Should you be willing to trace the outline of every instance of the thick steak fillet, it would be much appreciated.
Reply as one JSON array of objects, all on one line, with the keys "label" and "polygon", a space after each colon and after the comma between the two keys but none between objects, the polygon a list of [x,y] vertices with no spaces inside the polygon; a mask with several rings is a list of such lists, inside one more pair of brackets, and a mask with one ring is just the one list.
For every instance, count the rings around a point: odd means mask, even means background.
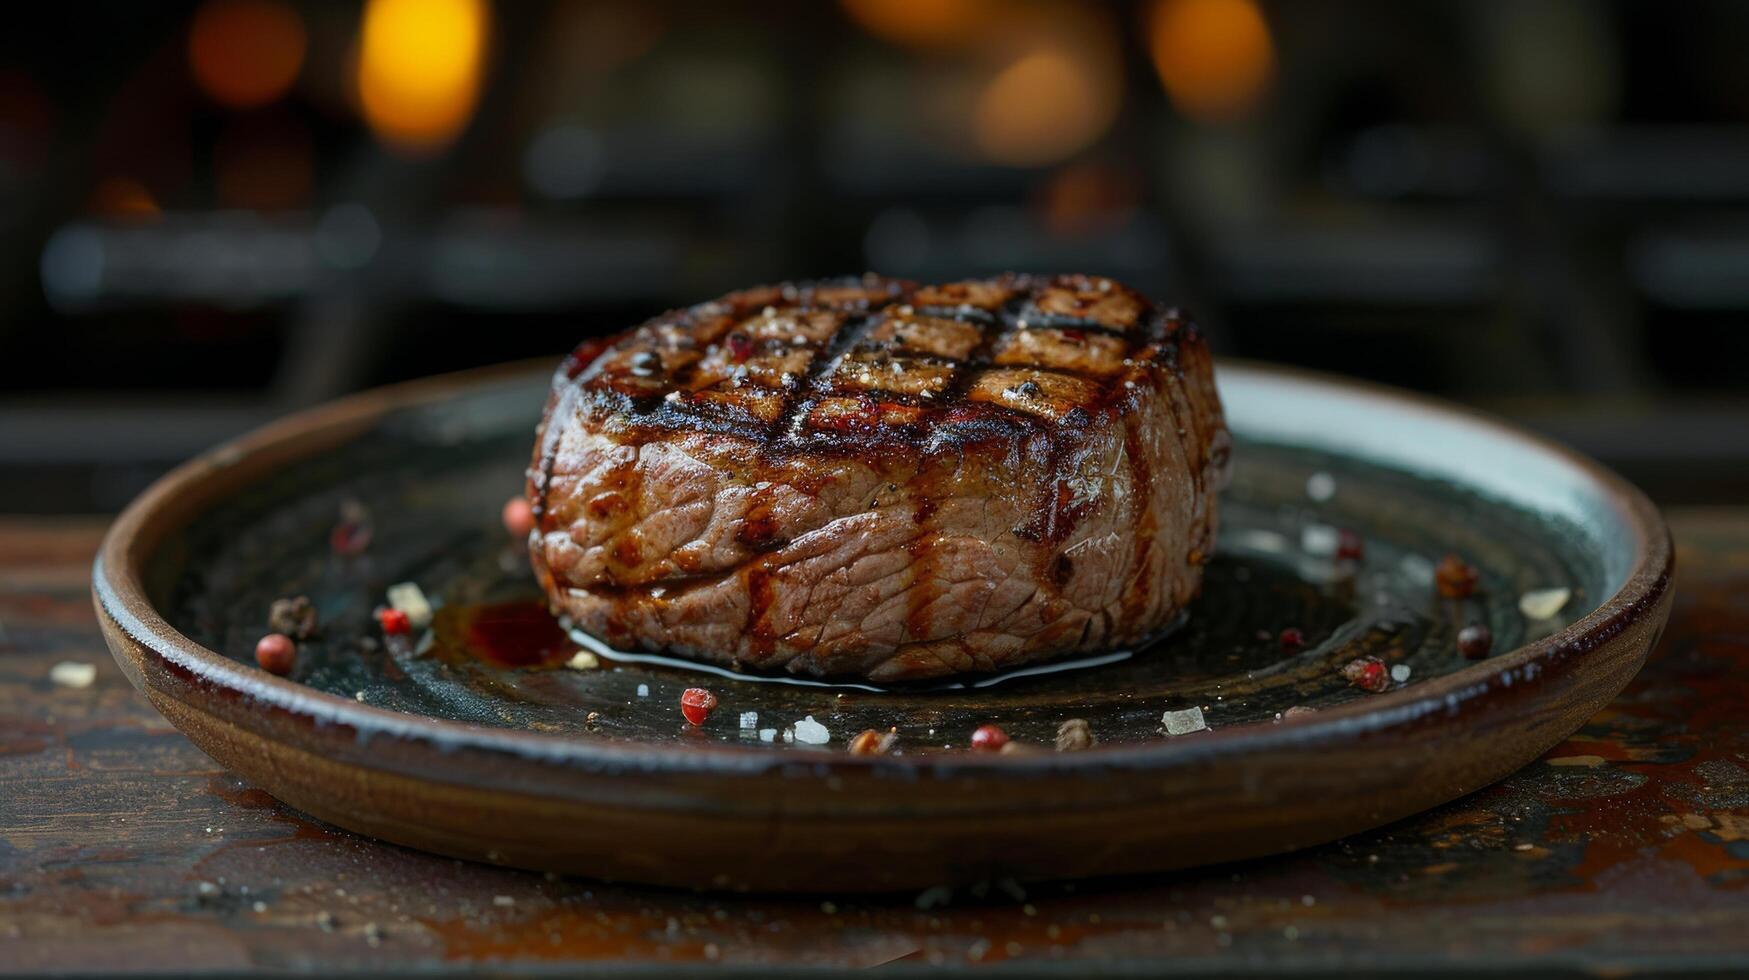
[{"label": "thick steak fillet", "polygon": [[1229,447],[1206,346],[1194,324],[1106,278],[1012,276],[927,286],[875,277],[750,289],[664,316],[614,338],[583,343],[556,372],[526,487],[539,523],[530,540],[533,565],[555,611],[619,649],[661,650],[739,668],[896,681],[987,670],[1139,642],[1167,626],[1197,592],[1216,532],[1216,495],[1224,482]]}]

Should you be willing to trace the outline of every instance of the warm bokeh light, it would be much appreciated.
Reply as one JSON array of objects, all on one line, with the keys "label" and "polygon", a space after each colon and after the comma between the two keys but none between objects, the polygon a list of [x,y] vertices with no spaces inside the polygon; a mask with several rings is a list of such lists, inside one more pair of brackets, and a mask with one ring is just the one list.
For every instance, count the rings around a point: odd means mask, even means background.
[{"label": "warm bokeh light", "polygon": [[201,89],[217,102],[237,109],[262,106],[280,97],[295,81],[306,51],[306,32],[298,12],[275,0],[209,0],[197,10],[190,28],[188,51],[190,69]]},{"label": "warm bokeh light", "polygon": [[1168,97],[1183,116],[1203,122],[1222,122],[1239,118],[1253,109],[1268,89],[1275,73],[1275,52],[1268,26],[1255,0],[1158,0],[1150,10],[1148,36],[1152,57]]},{"label": "warm bokeh light", "polygon": [[1014,166],[1036,166],[1060,161],[1093,142],[1109,125],[1116,112],[1116,98],[1104,92],[1088,68],[1066,52],[1048,49],[1025,54],[997,74],[978,96],[973,117],[973,134],[978,149],[994,162]]},{"label": "warm bokeh light", "polygon": [[967,38],[996,15],[994,0],[841,0],[842,7],[849,16],[870,33],[887,40],[904,44],[929,45],[953,42]]},{"label": "warm bokeh light", "polygon": [[366,120],[386,143],[409,152],[428,152],[442,147],[457,135],[471,116],[479,94],[490,17],[485,0],[369,0],[364,15],[358,63],[358,95]]},{"label": "warm bokeh light", "polygon": [[1082,161],[1066,165],[1055,172],[1034,191],[1034,205],[1046,227],[1054,234],[1064,236],[1086,235],[1102,231],[1128,220],[1140,203],[1140,180],[1133,172],[1110,164],[1093,161]]},{"label": "warm bokeh light", "polygon": [[137,180],[127,177],[116,176],[105,179],[96,186],[90,198],[89,207],[92,212],[105,218],[128,220],[137,220],[157,217],[161,212],[160,207],[146,188]]}]

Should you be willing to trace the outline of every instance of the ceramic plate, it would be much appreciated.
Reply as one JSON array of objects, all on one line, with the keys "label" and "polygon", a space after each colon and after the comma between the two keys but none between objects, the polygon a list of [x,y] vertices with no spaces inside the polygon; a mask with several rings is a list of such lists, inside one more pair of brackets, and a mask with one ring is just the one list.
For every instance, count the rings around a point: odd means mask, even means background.
[{"label": "ceramic plate", "polygon": [[[500,527],[500,506],[519,489],[547,372],[512,370],[440,379],[369,393],[294,417],[196,459],[150,488],[113,526],[94,569],[97,605],[117,660],[154,705],[208,753],[292,806],[363,834],[470,859],[658,884],[761,890],[867,890],[1159,870],[1282,852],[1379,825],[1476,790],[1534,759],[1596,713],[1635,673],[1668,615],[1671,545],[1655,508],[1621,479],[1564,449],[1463,410],[1381,388],[1249,365],[1225,364],[1219,379],[1235,441],[1235,479],[1224,497],[1219,553],[1185,622],[1157,642],[1047,669],[916,688],[805,686],[609,655],[583,671],[568,666],[579,644],[542,611],[523,551]],[[309,596],[321,626],[284,679],[255,668],[252,654],[275,597]],[[413,642],[384,644],[371,615],[394,582],[417,582],[437,610]],[[1453,552],[1480,572],[1476,593],[1462,601],[1438,597],[1434,565]],[[1381,694],[1357,689],[1341,669],[1361,656],[1378,656],[1392,680]],[[714,691],[720,704],[702,727],[685,723],[677,699],[692,685]],[[335,525],[366,512],[370,541],[356,555],[335,552]],[[1456,650],[1456,632],[1474,622],[1490,627],[1492,655],[1471,661]],[[1021,750],[1000,754],[967,751],[972,730],[999,724]],[[865,729],[896,733],[895,753],[865,758],[845,749]],[[1082,718],[1098,744],[1082,751],[1056,751],[1057,730]],[[1555,610],[1521,608],[1526,593],[1567,592]]]}]

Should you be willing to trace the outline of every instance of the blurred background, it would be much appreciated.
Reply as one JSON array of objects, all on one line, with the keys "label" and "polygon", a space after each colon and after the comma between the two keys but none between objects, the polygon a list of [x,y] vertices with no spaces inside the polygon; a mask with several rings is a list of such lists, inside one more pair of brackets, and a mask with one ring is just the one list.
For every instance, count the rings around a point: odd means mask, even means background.
[{"label": "blurred background", "polygon": [[1618,467],[1666,503],[1743,500],[1749,482],[1749,3],[1516,0],[1438,3],[970,0],[711,2],[437,0],[16,4],[0,40],[0,511],[45,513],[113,511],[170,464],[273,416],[365,386],[569,349],[577,340],[752,282],[872,270],[913,278],[952,278],[1009,269],[1108,273],[1197,313],[1220,351],[1373,378],[1481,406],[1568,441]]}]

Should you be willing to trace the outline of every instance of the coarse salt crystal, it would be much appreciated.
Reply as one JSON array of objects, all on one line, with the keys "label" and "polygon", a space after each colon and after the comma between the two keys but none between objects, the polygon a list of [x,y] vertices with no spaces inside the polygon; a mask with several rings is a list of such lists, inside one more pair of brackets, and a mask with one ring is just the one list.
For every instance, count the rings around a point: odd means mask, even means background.
[{"label": "coarse salt crystal", "polygon": [[1327,556],[1333,554],[1337,549],[1339,533],[1335,527],[1319,524],[1308,524],[1301,530],[1301,548],[1308,554],[1316,556]]},{"label": "coarse salt crystal", "polygon": [[1434,565],[1423,556],[1411,553],[1403,556],[1399,561],[1398,565],[1405,578],[1413,585],[1422,586],[1427,586],[1433,583],[1435,571]]},{"label": "coarse salt crystal", "polygon": [[1326,502],[1333,498],[1336,492],[1336,480],[1332,475],[1326,472],[1320,471],[1310,475],[1306,482],[1306,492],[1308,497],[1316,502]]},{"label": "coarse salt crystal", "polygon": [[795,723],[793,728],[796,741],[806,744],[815,745],[824,745],[830,741],[829,730],[810,715]]},{"label": "coarse salt crystal", "polygon": [[96,676],[96,666],[90,663],[70,661],[65,661],[54,664],[49,675],[51,681],[57,685],[70,688],[85,688],[91,686]]},{"label": "coarse salt crystal", "polygon": [[410,626],[416,630],[423,630],[429,625],[432,617],[432,607],[422,590],[415,582],[402,582],[389,586],[386,592],[389,605],[407,616]]},{"label": "coarse salt crystal", "polygon": [[757,728],[758,712],[749,711],[741,714],[739,718],[739,727],[744,730],[751,730]]},{"label": "coarse salt crystal", "polygon": [[596,655],[587,651],[578,651],[564,666],[574,670],[590,670],[598,668],[600,663]]},{"label": "coarse salt crystal", "polygon": [[1166,733],[1171,736],[1178,736],[1208,729],[1202,710],[1198,706],[1176,711],[1168,710],[1163,713],[1161,720]]},{"label": "coarse salt crystal", "polygon": [[1412,671],[1411,667],[1406,664],[1396,664],[1391,667],[1390,673],[1392,680],[1398,683],[1406,682],[1410,678]]},{"label": "coarse salt crystal", "polygon": [[636,692],[638,697],[647,697],[649,694],[649,688],[647,684],[640,684],[637,688]]},{"label": "coarse salt crystal", "polygon": [[769,743],[774,741],[777,735],[777,730],[773,727],[759,730],[759,737],[760,741]]},{"label": "coarse salt crystal", "polygon": [[1571,589],[1564,587],[1556,587],[1526,592],[1520,597],[1519,608],[1522,614],[1531,619],[1538,620],[1545,620],[1556,616],[1571,598]]}]

